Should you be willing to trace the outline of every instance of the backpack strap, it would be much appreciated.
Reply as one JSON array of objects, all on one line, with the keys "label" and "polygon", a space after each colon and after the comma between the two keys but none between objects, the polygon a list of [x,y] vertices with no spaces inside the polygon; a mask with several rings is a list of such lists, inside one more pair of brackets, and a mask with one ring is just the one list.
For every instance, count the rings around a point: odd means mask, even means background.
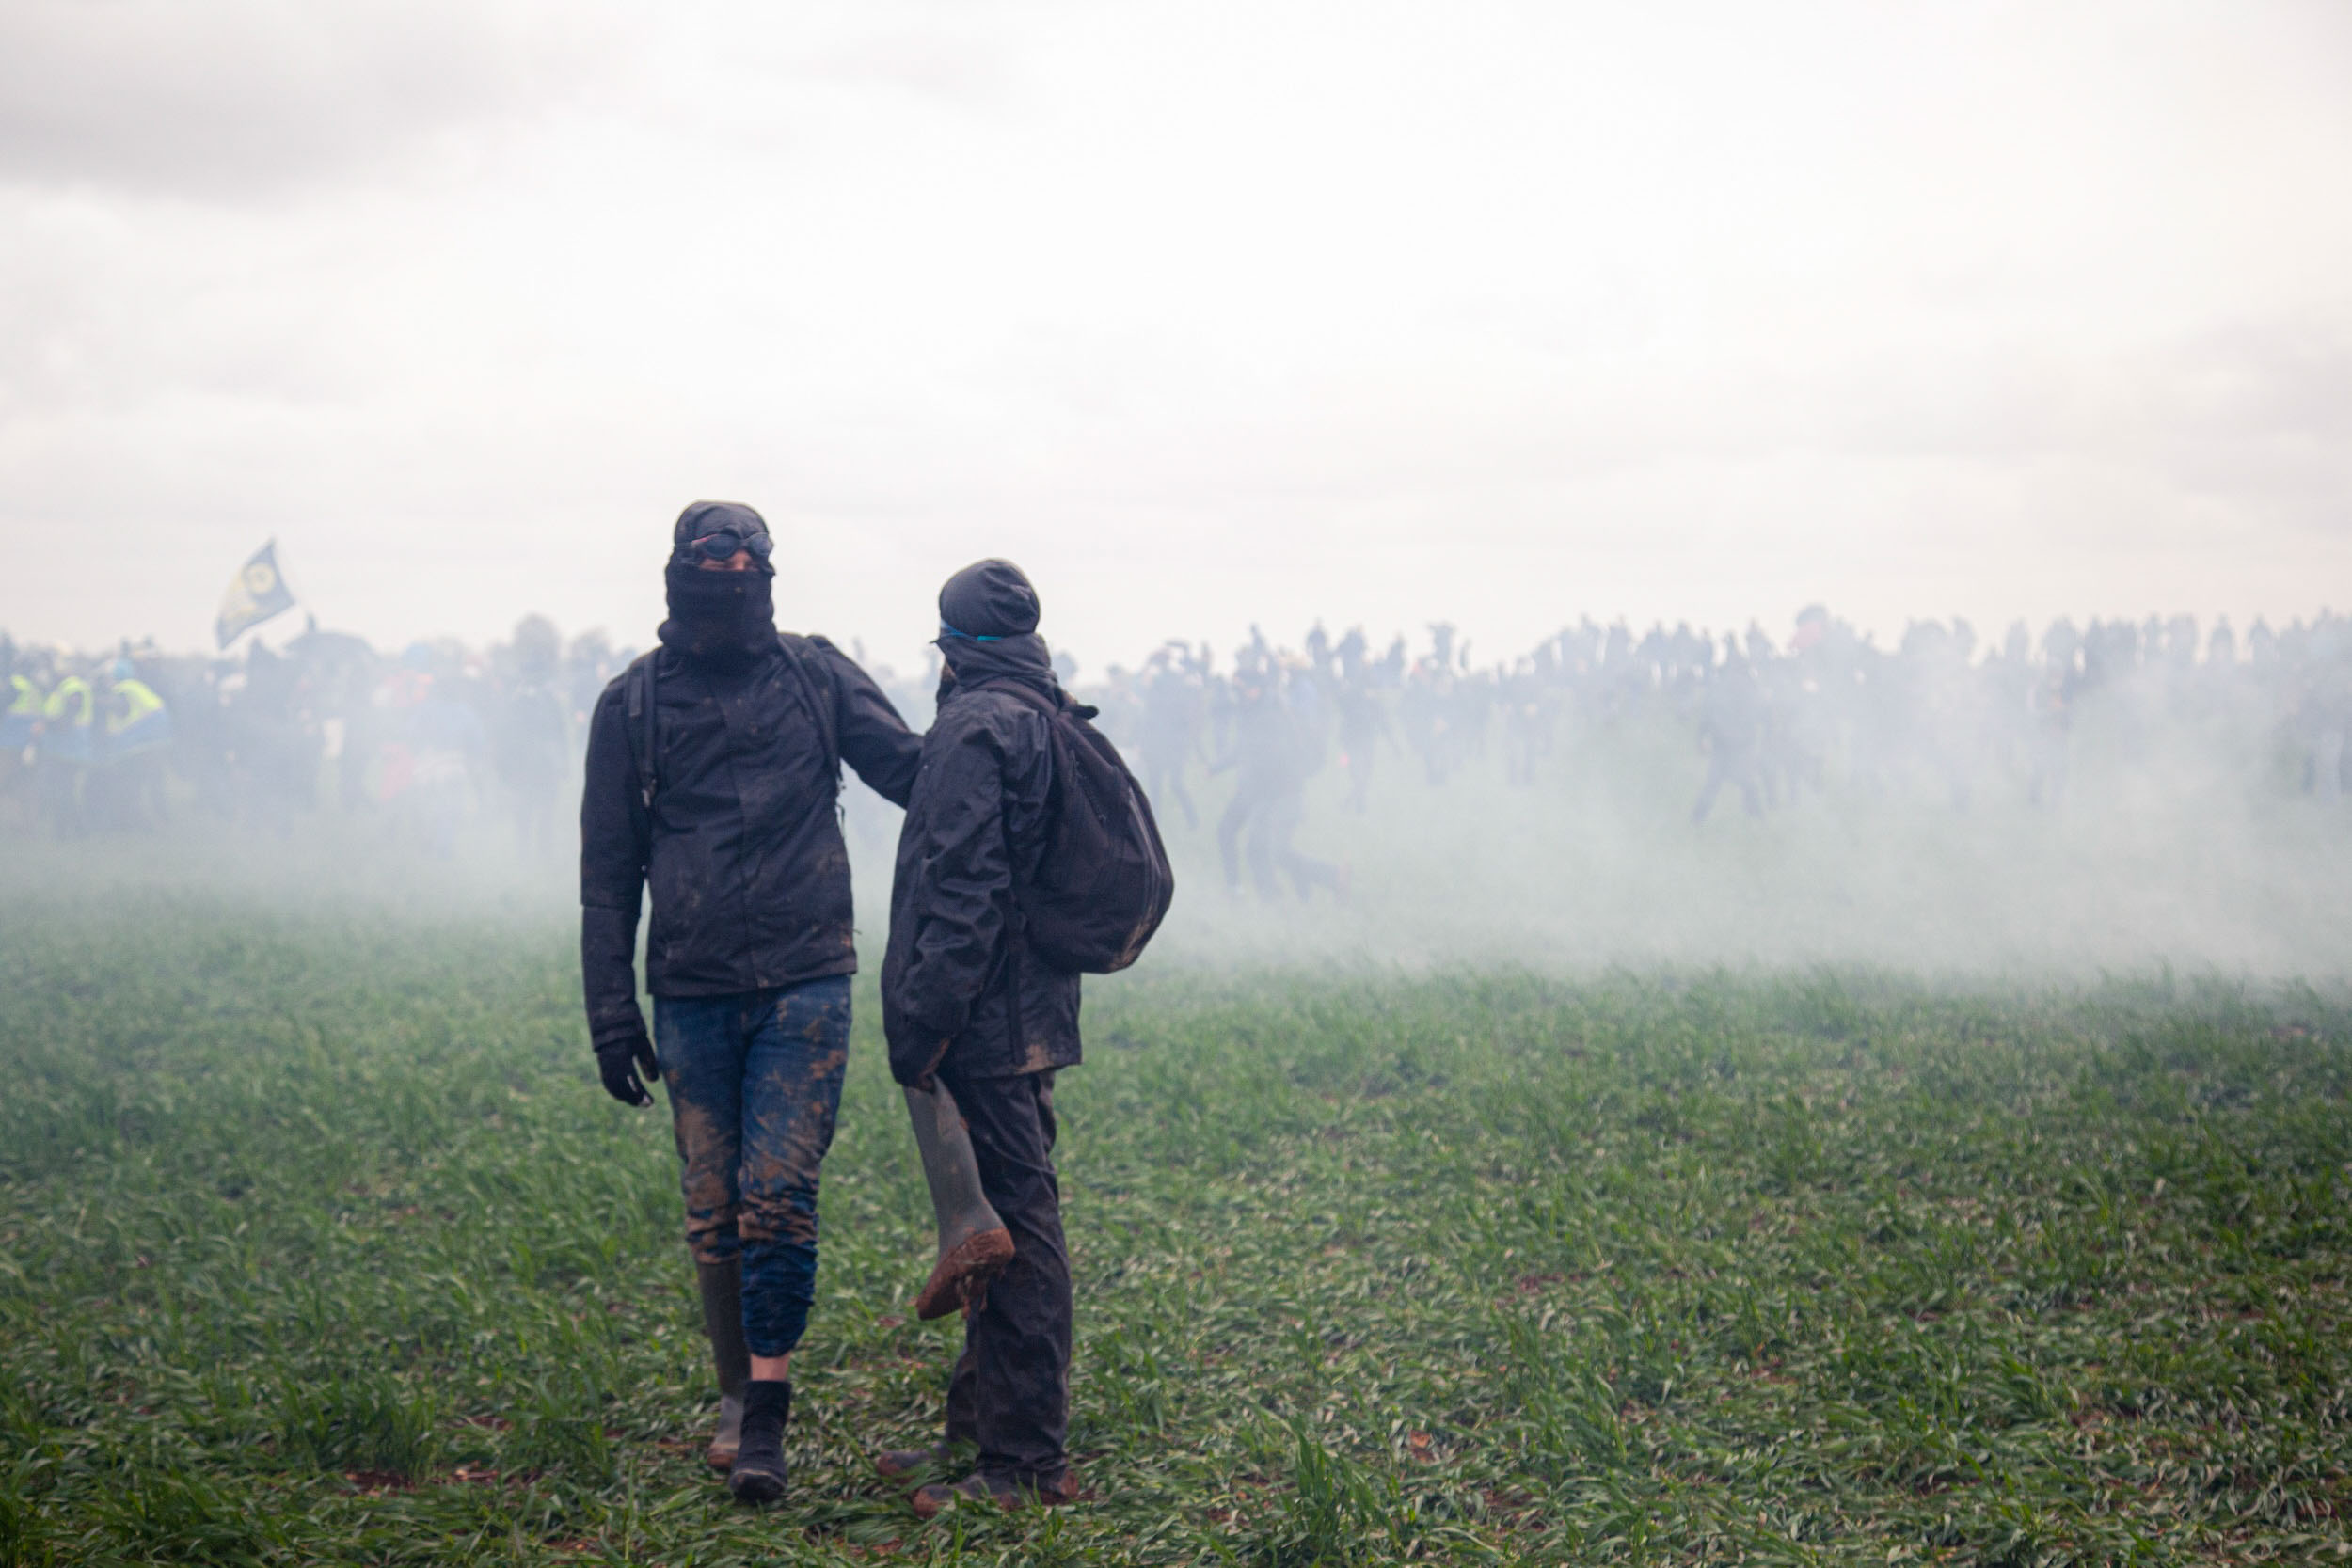
[{"label": "backpack strap", "polygon": [[807,640],[789,633],[779,632],[778,641],[786,662],[799,681],[818,727],[832,775],[839,788],[841,758],[836,729],[836,703],[827,699],[833,686],[829,678],[821,689],[817,675],[808,669]]},{"label": "backpack strap", "polygon": [[628,733],[639,784],[641,804],[649,812],[658,788],[657,711],[654,664],[659,653],[657,649],[638,657],[623,675]]},{"label": "backpack strap", "polygon": [[[638,779],[641,804],[649,811],[659,788],[658,714],[655,664],[659,649],[642,656],[628,668],[623,676],[628,733]],[[830,767],[837,784],[840,761],[834,704],[826,701],[797,643],[803,640],[779,632],[779,645],[786,662],[799,682],[814,716]]]}]

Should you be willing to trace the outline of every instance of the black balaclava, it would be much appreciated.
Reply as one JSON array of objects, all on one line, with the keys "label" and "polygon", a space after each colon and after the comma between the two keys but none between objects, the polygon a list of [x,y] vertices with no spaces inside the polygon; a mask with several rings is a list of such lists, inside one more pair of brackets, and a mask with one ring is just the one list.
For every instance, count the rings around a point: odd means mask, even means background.
[{"label": "black balaclava", "polygon": [[990,679],[1016,679],[1053,695],[1059,691],[1052,672],[1050,652],[1036,631],[1041,612],[1039,594],[1020,568],[1009,561],[989,558],[968,566],[949,578],[939,594],[941,631],[938,641],[944,659],[940,690],[943,697],[958,683],[968,684]]},{"label": "black balaclava", "polygon": [[669,616],[657,632],[661,643],[692,662],[722,670],[741,669],[777,643],[772,607],[772,570],[764,548],[754,548],[753,568],[743,571],[705,569],[695,542],[714,534],[732,533],[748,547],[770,539],[764,520],[755,509],[739,503],[699,501],[683,510],[674,529],[673,553],[664,573]]}]

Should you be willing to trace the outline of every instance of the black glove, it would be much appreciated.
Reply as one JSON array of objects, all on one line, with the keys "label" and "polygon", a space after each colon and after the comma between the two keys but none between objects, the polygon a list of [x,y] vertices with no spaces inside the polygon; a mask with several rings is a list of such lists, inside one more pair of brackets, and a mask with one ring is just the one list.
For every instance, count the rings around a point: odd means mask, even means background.
[{"label": "black glove", "polygon": [[626,1104],[641,1107],[650,1106],[654,1101],[645,1086],[645,1079],[660,1080],[659,1061],[640,1015],[627,1024],[594,1042],[603,1086],[612,1097]]}]

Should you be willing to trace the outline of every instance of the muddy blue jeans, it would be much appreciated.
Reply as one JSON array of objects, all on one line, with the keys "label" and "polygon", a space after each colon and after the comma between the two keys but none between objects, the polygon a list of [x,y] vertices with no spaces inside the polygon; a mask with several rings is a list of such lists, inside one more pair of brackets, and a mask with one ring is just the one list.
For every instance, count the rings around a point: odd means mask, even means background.
[{"label": "muddy blue jeans", "polygon": [[718,998],[655,998],[655,1036],[681,1163],[688,1246],[698,1262],[720,1263],[740,1257],[745,1337],[754,1355],[781,1357],[802,1338],[814,1295],[818,1251],[818,1171],[834,1132],[850,1030],[850,980],[843,976]]}]

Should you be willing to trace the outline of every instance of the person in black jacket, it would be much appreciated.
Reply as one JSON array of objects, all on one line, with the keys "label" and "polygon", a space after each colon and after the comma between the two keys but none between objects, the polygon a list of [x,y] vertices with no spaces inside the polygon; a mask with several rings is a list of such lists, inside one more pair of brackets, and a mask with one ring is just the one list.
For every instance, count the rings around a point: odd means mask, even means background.
[{"label": "person in black jacket", "polygon": [[[1072,1289],[1053,1160],[1055,1072],[1080,1061],[1079,975],[1047,967],[1022,938],[1013,887],[1037,872],[1055,786],[1048,717],[1004,688],[1018,683],[1067,705],[1037,627],[1041,608],[1034,588],[1011,562],[990,559],[956,574],[940,593],[942,671],[937,717],[926,738],[897,854],[882,990],[892,1072],[901,1085],[948,1087],[967,1122],[984,1194],[1014,1238],[1013,1258],[966,1313],[965,1343],[950,1380],[945,1441],[977,1444],[977,1470],[959,1486],[927,1485],[914,1494],[916,1511],[930,1517],[961,1494],[1000,1501],[1064,1501],[1076,1494],[1065,1451],[1073,1320]],[[913,1480],[945,1456],[941,1449],[883,1454],[884,1474]]]},{"label": "person in black jacket", "polygon": [[[651,1105],[644,1078],[667,1082],[681,1160],[687,1227],[723,1391],[721,1428],[708,1455],[741,1498],[766,1501],[784,1491],[782,1434],[789,1405],[788,1361],[814,1299],[818,1169],[834,1132],[850,1036],[849,978],[855,966],[850,868],[835,805],[842,760],[882,797],[906,802],[921,748],[872,679],[822,638],[780,635],[772,623],[771,538],[757,512],[735,503],[695,502],[675,523],[660,645],[608,686],[592,713],[581,812],[582,971],[589,1026],[605,1088],[625,1104]],[[637,1003],[633,958],[640,905],[649,884],[653,910],[646,965],[659,1056]]]}]

